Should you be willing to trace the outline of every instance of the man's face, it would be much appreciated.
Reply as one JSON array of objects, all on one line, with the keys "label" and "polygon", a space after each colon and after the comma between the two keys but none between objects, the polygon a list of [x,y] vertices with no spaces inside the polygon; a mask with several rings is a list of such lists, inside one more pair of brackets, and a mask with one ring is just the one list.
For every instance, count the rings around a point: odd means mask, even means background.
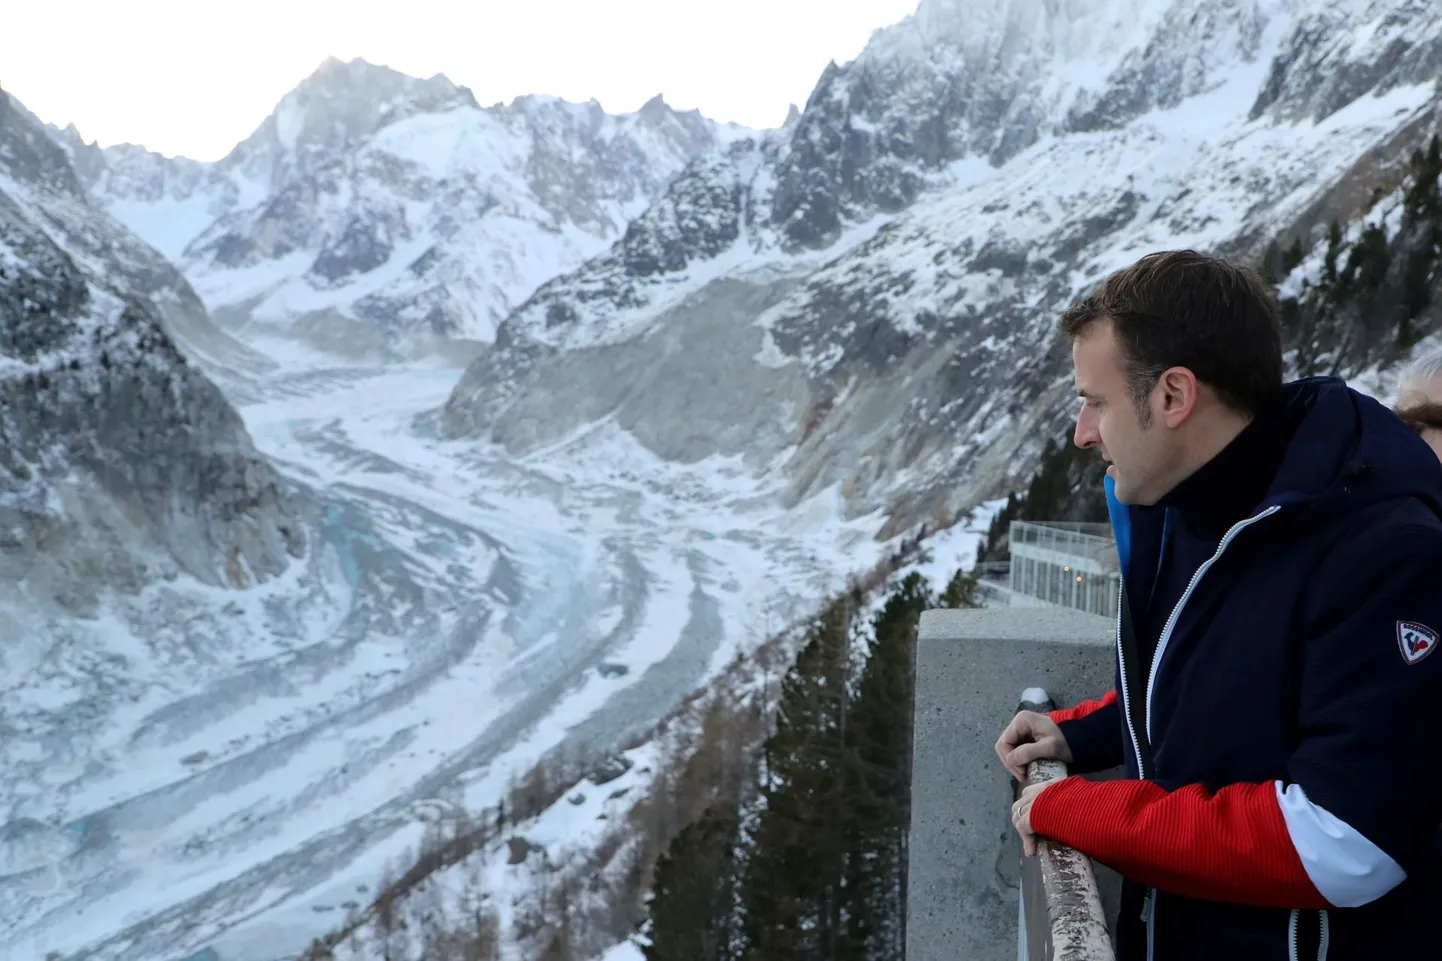
[{"label": "man's face", "polygon": [[1073,440],[1079,448],[1098,448],[1108,465],[1107,474],[1114,479],[1116,497],[1125,504],[1152,505],[1171,489],[1175,456],[1174,443],[1155,415],[1144,419],[1135,402],[1127,381],[1124,354],[1115,339],[1112,322],[1104,318],[1087,326],[1073,342],[1073,356],[1078,394],[1083,398]]},{"label": "man's face", "polygon": [[1442,375],[1423,382],[1410,381],[1403,384],[1398,398],[1397,411],[1421,436],[1442,460]]}]

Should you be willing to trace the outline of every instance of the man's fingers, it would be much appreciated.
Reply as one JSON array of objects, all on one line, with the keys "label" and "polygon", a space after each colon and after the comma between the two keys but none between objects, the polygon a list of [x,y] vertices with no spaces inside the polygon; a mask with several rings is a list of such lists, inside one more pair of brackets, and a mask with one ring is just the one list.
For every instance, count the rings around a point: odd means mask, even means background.
[{"label": "man's fingers", "polygon": [[1024,780],[1025,776],[1024,766],[1017,766],[1009,758],[1019,747],[1032,741],[1036,735],[1036,726],[1034,722],[1037,717],[1033,712],[1022,711],[1018,713],[1003,731],[995,746],[996,753],[1006,769],[1019,780]]},{"label": "man's fingers", "polygon": [[1034,837],[1031,831],[1028,816],[1028,810],[1030,806],[1025,797],[1016,801],[1013,807],[1012,818],[1014,827],[1018,834],[1024,854],[1029,857],[1035,852]]},{"label": "man's fingers", "polygon": [[996,754],[1006,770],[1015,777],[1016,775],[1016,770],[1009,759],[1014,747],[1004,740],[999,740],[995,746]]},{"label": "man's fingers", "polygon": [[995,752],[1002,764],[1013,776],[1017,776],[1019,780],[1023,778],[1009,760],[1010,755],[1018,746],[1017,742],[1008,737],[1009,729],[997,742],[995,746]]},{"label": "man's fingers", "polygon": [[1019,779],[1025,779],[1025,769],[1030,762],[1038,759],[1054,757],[1054,747],[1046,741],[1022,743],[1011,751],[1006,760],[1007,765],[1014,773],[1020,772]]}]

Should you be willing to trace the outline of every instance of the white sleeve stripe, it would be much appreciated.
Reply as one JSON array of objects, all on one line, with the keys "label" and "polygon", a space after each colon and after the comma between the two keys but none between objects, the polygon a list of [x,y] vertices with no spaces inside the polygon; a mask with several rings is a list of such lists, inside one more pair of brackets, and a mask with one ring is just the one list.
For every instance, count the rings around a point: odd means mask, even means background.
[{"label": "white sleeve stripe", "polygon": [[1392,858],[1359,832],[1321,807],[1308,800],[1302,787],[1296,783],[1284,788],[1280,780],[1275,785],[1278,803],[1293,845],[1312,883],[1327,901],[1337,907],[1359,907],[1385,895],[1405,879],[1406,873]]}]

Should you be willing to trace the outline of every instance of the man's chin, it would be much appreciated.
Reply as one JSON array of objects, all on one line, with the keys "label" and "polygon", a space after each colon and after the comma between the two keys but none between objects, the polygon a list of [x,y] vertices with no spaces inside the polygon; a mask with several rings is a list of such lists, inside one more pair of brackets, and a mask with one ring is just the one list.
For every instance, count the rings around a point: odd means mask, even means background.
[{"label": "man's chin", "polygon": [[1126,483],[1122,482],[1114,464],[1107,466],[1106,475],[1113,480],[1113,495],[1120,504],[1142,506],[1134,491]]}]

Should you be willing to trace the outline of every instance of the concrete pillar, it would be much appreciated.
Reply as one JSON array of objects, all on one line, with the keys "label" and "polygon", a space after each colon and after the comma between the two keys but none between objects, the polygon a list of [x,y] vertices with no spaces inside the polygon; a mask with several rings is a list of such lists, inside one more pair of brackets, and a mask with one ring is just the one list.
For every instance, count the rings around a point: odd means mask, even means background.
[{"label": "concrete pillar", "polygon": [[[996,609],[927,611],[921,618],[916,659],[916,693],[908,895],[907,961],[1011,961],[1017,957],[1020,847],[1009,821],[1012,781],[993,752],[994,743],[1028,688],[1042,688],[1060,707],[1103,694],[1114,686],[1114,622],[1096,615],[1062,608],[1004,608]],[[1114,916],[1118,882],[1111,871],[1097,870],[1104,906]]]}]

